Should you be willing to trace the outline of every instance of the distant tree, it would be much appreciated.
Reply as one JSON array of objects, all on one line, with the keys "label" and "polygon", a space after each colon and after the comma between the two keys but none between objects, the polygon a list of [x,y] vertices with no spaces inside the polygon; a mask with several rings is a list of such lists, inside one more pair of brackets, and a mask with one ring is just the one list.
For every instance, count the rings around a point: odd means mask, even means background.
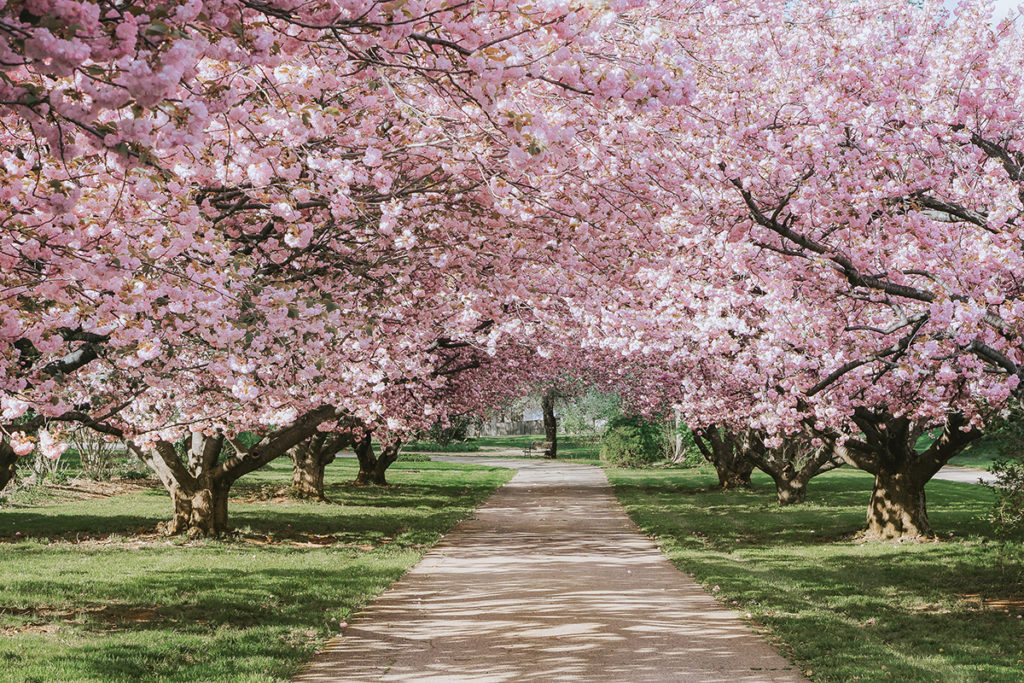
[{"label": "distant tree", "polygon": [[714,466],[719,479],[719,486],[724,489],[751,486],[751,475],[755,466],[747,451],[741,433],[725,428],[713,425],[693,431],[694,442],[705,459]]},{"label": "distant tree", "polygon": [[789,505],[803,502],[806,497],[807,483],[815,476],[842,466],[843,462],[829,445],[818,440],[816,445],[810,435],[795,434],[784,438],[780,444],[769,446],[762,435],[753,430],[748,430],[743,436],[743,444],[747,457],[761,470],[770,476],[775,483],[779,505]]}]

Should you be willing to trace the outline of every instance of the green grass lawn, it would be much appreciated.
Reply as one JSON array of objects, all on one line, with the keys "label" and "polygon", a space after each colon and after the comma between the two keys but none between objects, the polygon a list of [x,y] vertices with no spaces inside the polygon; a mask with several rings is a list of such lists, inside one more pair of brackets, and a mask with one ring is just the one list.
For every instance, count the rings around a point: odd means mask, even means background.
[{"label": "green grass lawn", "polygon": [[941,542],[918,544],[860,544],[848,540],[864,523],[872,478],[848,468],[823,475],[811,481],[807,505],[779,509],[768,477],[755,475],[755,490],[723,493],[711,489],[716,480],[711,470],[607,470],[617,494],[634,521],[651,535],[679,568],[694,575],[724,603],[738,610],[816,681],[1024,681],[1024,550],[1021,543],[995,540],[984,517],[992,500],[990,490],[976,485],[934,481],[927,487],[930,518]]},{"label": "green grass lawn", "polygon": [[[956,466],[990,470],[994,461],[1001,458],[1000,451],[1008,444],[1007,437],[1000,435],[983,436],[970,444],[959,454],[951,459],[948,464]],[[916,446],[919,449],[927,448],[938,434],[937,429],[923,435],[918,440]],[[1016,453],[1017,457],[1024,455],[1024,445],[1018,444],[1017,448],[1008,450],[1008,456]]]},{"label": "green grass lawn", "polygon": [[394,486],[384,489],[349,487],[357,469],[353,459],[341,459],[327,469],[327,504],[292,501],[279,495],[289,481],[290,463],[283,460],[236,483],[229,515],[236,534],[225,539],[188,542],[154,535],[155,525],[169,516],[170,501],[161,488],[102,499],[2,508],[0,514],[0,681],[156,680],[171,681],[287,681],[339,627],[339,623],[386,588],[418,560],[424,551],[513,474],[509,470],[433,462],[397,463],[387,473]]},{"label": "green grass lawn", "polygon": [[983,438],[971,444],[960,454],[950,460],[948,464],[959,466],[989,470],[994,461],[1000,457],[999,453],[1002,443],[994,439]]}]

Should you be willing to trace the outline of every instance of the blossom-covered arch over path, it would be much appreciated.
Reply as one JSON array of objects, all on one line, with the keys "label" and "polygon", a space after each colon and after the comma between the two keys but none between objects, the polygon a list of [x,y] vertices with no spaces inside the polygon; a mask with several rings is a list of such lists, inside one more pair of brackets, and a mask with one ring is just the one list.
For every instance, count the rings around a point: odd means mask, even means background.
[{"label": "blossom-covered arch over path", "polygon": [[[15,0],[0,4],[0,416],[0,484],[32,448],[58,449],[63,426],[80,423],[131,440],[177,498],[175,531],[216,531],[226,523],[226,497],[232,481],[319,431],[381,435],[388,443],[445,416],[475,411],[565,373],[616,389],[643,411],[678,406],[691,426],[746,434],[769,450],[798,437],[876,475],[868,531],[882,538],[928,535],[922,485],[1021,391],[1021,224],[1024,207],[1024,49],[1019,18],[994,20],[990,5],[965,1],[951,14],[938,2],[709,2],[560,0],[532,3],[199,0],[121,4],[72,0]],[[927,450],[916,449],[917,436],[934,427],[943,435]],[[188,435],[188,453],[173,447]]]}]

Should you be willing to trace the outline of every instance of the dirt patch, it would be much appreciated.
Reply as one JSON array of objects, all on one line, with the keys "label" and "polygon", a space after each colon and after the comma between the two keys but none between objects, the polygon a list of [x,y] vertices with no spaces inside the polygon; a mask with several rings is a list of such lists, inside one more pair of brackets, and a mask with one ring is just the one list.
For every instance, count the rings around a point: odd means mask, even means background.
[{"label": "dirt patch", "polygon": [[98,606],[77,607],[72,609],[43,606],[20,608],[8,607],[0,608],[0,617],[7,615],[26,618],[29,622],[22,624],[0,627],[0,636],[11,636],[22,633],[43,634],[55,634],[65,625],[81,621],[86,618],[101,622],[110,627],[116,628],[119,624],[134,623],[145,623],[157,620],[159,616],[156,608],[124,605],[100,605]]},{"label": "dirt patch", "polygon": [[985,598],[979,594],[959,593],[956,595],[966,602],[977,606],[982,609],[1017,614],[1024,614],[1024,599],[1018,598],[1013,596],[997,598]]},{"label": "dirt patch", "polygon": [[237,503],[254,504],[269,503],[276,504],[301,502],[301,500],[292,496],[290,486],[275,484],[260,484],[242,483],[234,487],[229,503]]},{"label": "dirt patch", "polygon": [[[914,605],[908,608],[915,612],[919,612],[931,614],[950,614],[953,610],[947,606],[939,603],[922,603],[924,604]],[[980,608],[980,605],[973,607],[974,610]]]},{"label": "dirt patch", "polygon": [[257,504],[280,504],[301,502],[297,499],[284,492],[277,492],[279,493],[259,494],[236,498],[230,498],[229,503]]},{"label": "dirt patch", "polygon": [[284,546],[313,548],[330,546],[342,542],[342,539],[334,535],[302,534],[292,537],[282,538],[275,536],[250,536],[242,538],[241,540],[252,545],[263,546]]},{"label": "dirt patch", "polygon": [[55,634],[61,630],[62,625],[51,623],[45,624],[31,624],[20,626],[0,627],[0,637],[10,637],[24,633],[43,635],[51,635]]},{"label": "dirt patch", "polygon": [[59,494],[59,497],[69,500],[81,500],[105,498],[161,488],[159,483],[151,480],[125,479],[116,478],[108,481],[98,481],[78,478],[69,480],[67,484],[44,483],[44,488]]}]

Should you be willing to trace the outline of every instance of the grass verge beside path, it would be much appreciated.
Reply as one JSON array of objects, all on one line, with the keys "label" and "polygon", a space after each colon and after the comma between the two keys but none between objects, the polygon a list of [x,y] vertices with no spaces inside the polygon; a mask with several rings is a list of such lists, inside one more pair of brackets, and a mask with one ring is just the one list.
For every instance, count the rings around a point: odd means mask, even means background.
[{"label": "grass verge beside path", "polygon": [[1002,443],[994,439],[983,438],[967,446],[961,454],[956,456],[949,461],[950,465],[988,470],[990,469],[994,461],[1000,458],[1000,450]]},{"label": "grass verge beside path", "polygon": [[359,488],[346,485],[356,474],[356,462],[344,458],[327,468],[329,504],[292,501],[279,496],[291,470],[285,460],[236,483],[229,515],[236,534],[222,540],[189,542],[154,535],[154,526],[169,515],[169,500],[162,490],[143,491],[107,498],[0,510],[0,681],[140,680],[187,681],[287,681],[338,628],[338,624],[389,586],[419,559],[423,552],[513,475],[509,470],[448,463],[397,463],[387,472],[394,488]]},{"label": "grass verge beside path", "polygon": [[1024,617],[1024,551],[1020,542],[1008,543],[990,537],[990,525],[983,520],[991,504],[991,492],[976,485],[934,481],[927,487],[930,519],[942,542],[918,544],[858,544],[847,539],[863,526],[872,480],[861,472],[842,470],[816,477],[809,486],[808,504],[779,509],[767,477],[755,477],[755,490],[723,493],[712,489],[716,479],[709,470],[606,470],[629,516],[658,543],[674,564],[714,591],[715,597],[744,614],[815,681],[1024,681]]}]

